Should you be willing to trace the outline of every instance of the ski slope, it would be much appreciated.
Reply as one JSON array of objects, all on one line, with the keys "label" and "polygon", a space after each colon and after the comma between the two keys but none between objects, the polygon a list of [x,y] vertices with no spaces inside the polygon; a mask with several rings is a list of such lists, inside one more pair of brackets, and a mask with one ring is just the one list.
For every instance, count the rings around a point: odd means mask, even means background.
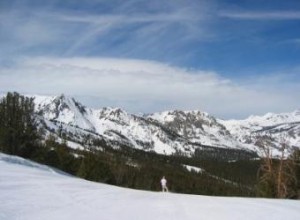
[{"label": "ski slope", "polygon": [[18,157],[10,156],[0,153],[0,220],[7,220],[21,219],[28,220],[58,220],[62,219],[66,220],[70,219],[75,220],[89,219],[114,220],[119,219],[126,220],[169,219],[176,220],[203,219],[207,220],[214,219],[243,220],[252,219],[285,219],[294,220],[299,219],[300,213],[300,201],[285,200],[242,198],[232,198],[188,195],[171,193],[151,192],[128,189],[97,183],[87,181],[66,175],[46,166],[40,165]]}]

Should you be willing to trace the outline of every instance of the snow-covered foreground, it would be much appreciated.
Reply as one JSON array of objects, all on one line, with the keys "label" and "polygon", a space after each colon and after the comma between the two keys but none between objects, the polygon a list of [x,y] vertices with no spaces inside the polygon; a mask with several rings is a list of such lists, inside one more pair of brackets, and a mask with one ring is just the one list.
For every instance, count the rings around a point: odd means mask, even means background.
[{"label": "snow-covered foreground", "polygon": [[172,193],[150,192],[128,189],[102,184],[87,181],[61,174],[50,168],[16,157],[0,154],[0,219],[6,220],[15,219],[45,220],[49,219],[53,220],[64,219],[87,219],[91,220],[120,219],[124,220],[129,219],[141,219],[145,220],[150,219],[173,219],[171,220],[203,219],[207,220],[212,219],[273,219],[299,219],[300,213],[300,201],[239,198],[229,198],[176,194]]}]

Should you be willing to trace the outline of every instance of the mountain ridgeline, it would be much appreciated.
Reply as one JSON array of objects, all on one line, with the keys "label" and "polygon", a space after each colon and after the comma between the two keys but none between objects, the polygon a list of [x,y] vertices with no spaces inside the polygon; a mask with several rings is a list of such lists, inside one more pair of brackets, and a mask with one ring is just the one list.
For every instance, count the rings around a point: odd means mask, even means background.
[{"label": "mountain ridgeline", "polygon": [[202,155],[221,158],[225,155],[230,156],[226,159],[254,158],[261,155],[260,147],[257,144],[257,136],[272,135],[272,140],[270,144],[275,156],[280,154],[280,146],[283,136],[293,146],[300,147],[300,115],[299,111],[285,114],[268,114],[262,117],[256,116],[252,116],[245,120],[221,120],[201,111],[180,111],[176,110],[142,116],[130,114],[119,108],[104,108],[95,110],[84,106],[73,98],[62,95],[55,97],[49,97],[35,96],[35,102],[36,110],[47,131],[60,137],[62,132],[67,140],[78,144],[82,146],[91,145],[91,139],[101,140],[116,148],[126,146],[141,150],[167,155],[182,155],[187,156]]}]

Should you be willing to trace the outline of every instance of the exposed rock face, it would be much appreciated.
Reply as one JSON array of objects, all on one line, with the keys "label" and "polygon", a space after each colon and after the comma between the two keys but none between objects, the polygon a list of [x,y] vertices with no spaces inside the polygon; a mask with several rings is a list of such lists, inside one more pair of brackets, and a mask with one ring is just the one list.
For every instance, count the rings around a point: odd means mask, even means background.
[{"label": "exposed rock face", "polygon": [[274,137],[272,146],[275,150],[279,146],[283,134],[292,146],[300,147],[300,111],[282,114],[273,114],[269,113],[264,116],[252,116],[244,120],[223,120],[217,119],[207,113],[199,111],[169,111],[143,116],[139,116],[130,114],[119,108],[104,108],[96,110],[84,106],[72,98],[63,95],[55,97],[47,97],[35,96],[36,107],[36,111],[42,119],[47,129],[52,132],[57,133],[62,130],[66,133],[70,134],[75,141],[80,142],[88,137],[93,137],[105,140],[120,146],[124,145],[144,150],[165,154],[181,153],[189,155],[193,154],[196,149],[200,149],[204,146],[209,146],[219,148],[241,149],[247,151],[259,152],[254,136],[261,135],[270,134]]}]

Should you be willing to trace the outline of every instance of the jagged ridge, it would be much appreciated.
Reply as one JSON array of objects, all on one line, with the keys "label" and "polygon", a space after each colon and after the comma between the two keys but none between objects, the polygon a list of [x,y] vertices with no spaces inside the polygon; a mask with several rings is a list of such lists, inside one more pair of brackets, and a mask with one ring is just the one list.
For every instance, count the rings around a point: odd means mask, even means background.
[{"label": "jagged ridge", "polygon": [[203,149],[204,146],[259,152],[258,147],[254,145],[256,141],[252,139],[253,133],[259,133],[264,134],[268,132],[275,135],[274,146],[278,146],[280,135],[284,134],[291,143],[295,146],[300,146],[300,115],[298,110],[292,113],[278,114],[268,114],[262,117],[256,116],[252,116],[245,120],[228,120],[228,121],[217,119],[207,113],[199,111],[167,111],[144,116],[139,116],[130,114],[119,108],[111,108],[93,109],[85,107],[73,98],[62,95],[57,97],[35,96],[36,108],[37,112],[43,120],[48,130],[56,133],[60,130],[64,130],[67,133],[71,134],[75,141],[82,143],[82,140],[90,136],[112,142],[116,145],[125,145],[139,149],[165,154],[184,153],[182,154],[191,155],[198,149]]}]

